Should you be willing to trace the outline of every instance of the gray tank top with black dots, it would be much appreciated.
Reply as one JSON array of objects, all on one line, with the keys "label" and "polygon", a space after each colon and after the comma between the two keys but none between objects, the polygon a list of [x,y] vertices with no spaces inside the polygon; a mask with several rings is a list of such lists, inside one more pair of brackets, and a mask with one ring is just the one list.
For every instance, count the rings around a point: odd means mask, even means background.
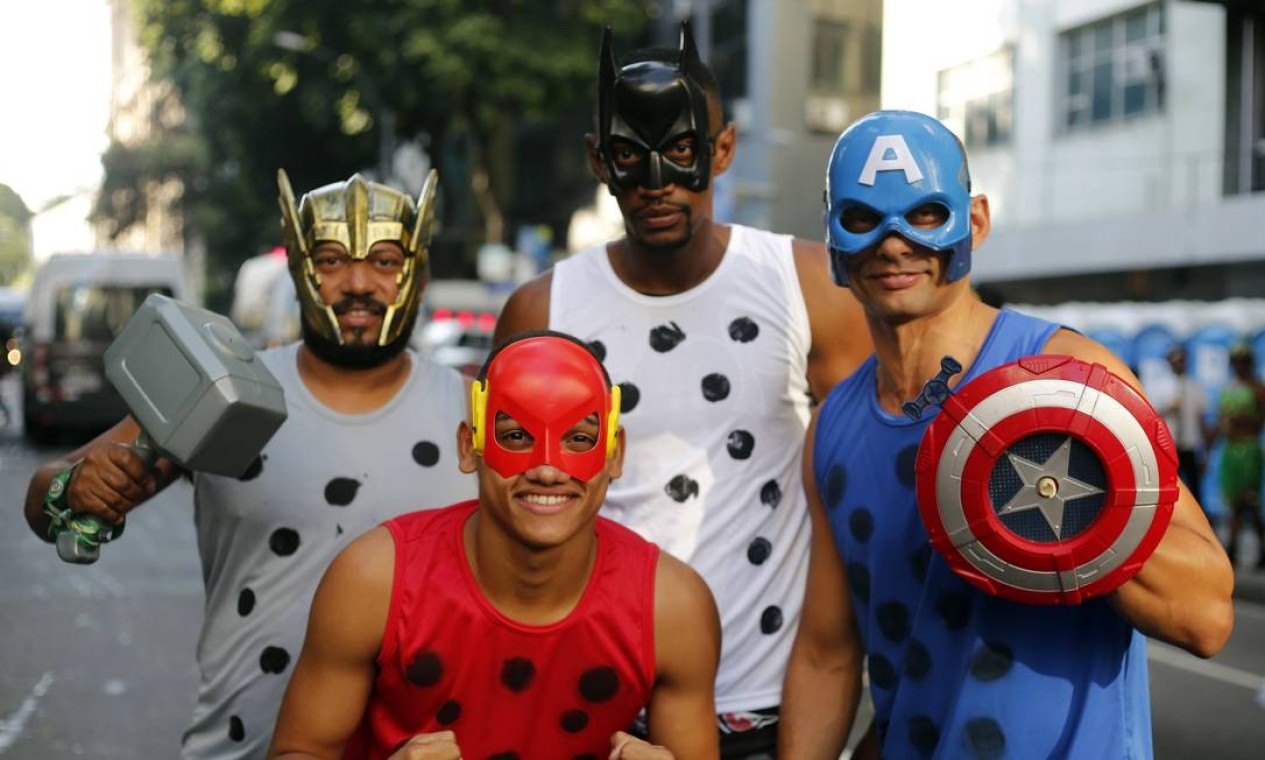
[{"label": "gray tank top with black dots", "polygon": [[801,457],[809,410],[806,374],[811,335],[789,237],[736,225],[721,264],[703,283],[684,293],[649,297],[626,286],[612,270],[605,245],[591,248],[557,264],[552,277],[549,327],[578,336],[601,354],[612,380],[622,386],[627,445],[622,477],[612,482],[602,514],[629,527],[691,565],[708,582],[718,605],[723,631],[722,658],[715,688],[718,712],[757,710],[780,705],[782,677],[802,605],[810,529],[802,486]]},{"label": "gray tank top with black dots", "polygon": [[327,564],[352,539],[395,515],[417,509],[441,507],[476,496],[476,481],[456,468],[456,430],[465,413],[465,384],[457,373],[409,351],[413,371],[391,402],[368,414],[351,415],[334,412],[315,399],[298,377],[296,343],[259,354],[283,387],[289,416],[254,464],[240,479],[195,475],[195,518],[206,593],[205,619],[197,650],[200,683],[192,722],[183,739],[183,758],[262,758],[267,750],[286,684],[302,646],[310,603]]}]

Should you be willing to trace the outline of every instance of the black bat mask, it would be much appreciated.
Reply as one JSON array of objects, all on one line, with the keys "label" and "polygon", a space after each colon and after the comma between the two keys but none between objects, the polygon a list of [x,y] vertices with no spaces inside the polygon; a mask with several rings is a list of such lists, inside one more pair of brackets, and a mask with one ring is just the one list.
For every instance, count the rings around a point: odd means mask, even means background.
[{"label": "black bat mask", "polygon": [[[660,189],[669,184],[677,184],[697,193],[705,190],[709,185],[713,144],[709,122],[707,97],[698,72],[702,68],[687,20],[682,25],[679,63],[675,65],[657,61],[637,62],[617,70],[609,26],[603,33],[599,77],[599,153],[606,169],[611,191],[643,188]],[[695,145],[693,162],[685,165],[670,160],[662,154],[678,140],[692,135]],[[641,160],[622,168],[615,163],[612,140],[624,141],[641,153]]]}]

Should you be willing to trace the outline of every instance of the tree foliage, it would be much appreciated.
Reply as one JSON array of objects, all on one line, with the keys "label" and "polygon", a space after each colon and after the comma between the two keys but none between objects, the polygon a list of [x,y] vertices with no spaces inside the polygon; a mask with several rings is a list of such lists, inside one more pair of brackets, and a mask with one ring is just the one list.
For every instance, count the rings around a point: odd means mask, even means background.
[{"label": "tree foliage", "polygon": [[[143,42],[156,78],[171,82],[188,116],[180,134],[159,134],[147,146],[113,147],[106,157],[107,197],[98,210],[121,230],[143,210],[134,200],[146,179],[155,175],[180,176],[191,195],[185,214],[204,236],[213,268],[207,282],[223,286],[240,261],[278,242],[275,173],[283,166],[299,192],[339,179],[377,164],[379,123],[385,107],[395,112],[398,137],[428,134],[432,165],[448,167],[456,156],[467,169],[470,188],[444,181],[441,208],[478,200],[483,224],[504,206],[509,163],[491,159],[517,125],[586,107],[591,100],[601,26],[608,24],[630,37],[645,28],[647,0],[133,0]],[[279,32],[303,41],[303,50],[282,49],[275,41]]]},{"label": "tree foliage", "polygon": [[30,265],[32,258],[32,243],[30,233],[30,220],[33,215],[18,194],[7,185],[0,183],[0,286],[12,284]]}]

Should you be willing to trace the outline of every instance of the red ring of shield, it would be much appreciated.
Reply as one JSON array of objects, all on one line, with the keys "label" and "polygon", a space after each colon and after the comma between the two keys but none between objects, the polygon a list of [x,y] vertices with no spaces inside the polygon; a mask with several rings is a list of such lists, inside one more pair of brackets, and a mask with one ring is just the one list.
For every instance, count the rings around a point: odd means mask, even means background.
[{"label": "red ring of shield", "polygon": [[[1042,604],[1076,604],[1114,589],[1135,575],[1163,537],[1177,497],[1176,456],[1171,437],[1156,412],[1132,387],[1102,367],[1066,357],[1040,356],[995,368],[957,390],[929,427],[920,446],[917,489],[919,509],[933,545],[957,574],[987,593],[1022,602]],[[1084,585],[1053,591],[1020,588],[985,574],[954,546],[940,518],[935,495],[939,461],[948,438],[976,404],[1003,388],[1038,379],[1070,380],[1098,390],[1121,404],[1139,423],[1154,451],[1158,469],[1155,512],[1140,541],[1121,564]],[[963,467],[960,491],[962,515],[976,542],[1012,566],[1039,572],[1069,572],[1093,560],[1114,545],[1125,528],[1139,495],[1131,461],[1116,433],[1091,416],[1070,407],[1027,407],[996,422],[975,444]],[[989,480],[1000,458],[1018,441],[1043,432],[1068,435],[1088,446],[1105,468],[1107,499],[1096,519],[1076,536],[1059,543],[1033,542],[1014,533],[998,518],[988,491]]]}]

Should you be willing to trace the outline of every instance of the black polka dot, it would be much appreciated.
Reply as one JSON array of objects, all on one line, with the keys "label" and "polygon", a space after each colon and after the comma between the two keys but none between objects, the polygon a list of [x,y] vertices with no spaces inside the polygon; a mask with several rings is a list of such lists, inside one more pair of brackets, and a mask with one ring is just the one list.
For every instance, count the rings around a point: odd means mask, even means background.
[{"label": "black polka dot", "polygon": [[915,483],[915,469],[918,447],[917,445],[909,445],[898,453],[895,464],[896,471],[895,473],[899,481],[907,487],[913,487]]},{"label": "black polka dot", "polygon": [[529,687],[536,673],[536,667],[531,661],[525,658],[512,658],[504,661],[501,673],[501,682],[513,692],[521,692]]},{"label": "black polka dot", "polygon": [[295,553],[300,544],[300,539],[299,534],[295,530],[288,528],[279,528],[272,533],[269,540],[270,549],[279,556],[289,556]]},{"label": "black polka dot", "polygon": [[228,735],[231,741],[236,742],[244,741],[245,735],[244,723],[239,716],[234,715],[230,717],[229,724]]},{"label": "black polka dot", "polygon": [[453,700],[446,700],[436,714],[436,720],[441,725],[447,726],[452,724],[457,721],[460,716],[462,709],[459,703]]},{"label": "black polka dot", "polygon": [[755,340],[759,333],[759,328],[758,324],[748,317],[739,317],[731,322],[728,328],[728,333],[732,340],[742,343],[748,343]]},{"label": "black polka dot", "polygon": [[925,715],[915,715],[910,718],[908,726],[910,744],[920,753],[926,755],[931,755],[935,750],[940,738],[940,731],[931,718]]},{"label": "black polka dot", "polygon": [[735,430],[729,434],[727,442],[727,450],[731,457],[737,460],[743,460],[747,459],[751,456],[755,443],[753,435],[749,432],[745,430]]},{"label": "black polka dot", "polygon": [[731,389],[729,379],[722,374],[718,373],[713,373],[704,377],[701,384],[704,398],[708,401],[713,402],[717,402],[723,400],[729,396]]},{"label": "black polka dot", "polygon": [[891,661],[881,654],[872,653],[868,657],[868,671],[872,685],[884,689],[890,689],[894,687],[897,681],[897,672]]},{"label": "black polka dot", "polygon": [[620,688],[618,675],[614,668],[607,666],[590,669],[585,672],[579,680],[578,687],[581,695],[589,702],[603,702],[614,696]]},{"label": "black polka dot", "polygon": [[995,718],[979,717],[967,720],[963,739],[971,756],[980,760],[997,760],[1005,755],[1006,741],[1004,733]]},{"label": "black polka dot", "polygon": [[412,452],[412,457],[416,463],[424,467],[432,467],[438,463],[440,456],[440,449],[435,443],[427,441],[422,441],[414,445]]},{"label": "black polka dot", "polygon": [[872,536],[874,528],[874,519],[872,514],[868,509],[862,508],[857,508],[850,513],[849,518],[849,528],[854,539],[860,543],[865,543]]},{"label": "black polka dot", "polygon": [[329,505],[343,507],[351,503],[354,499],[361,484],[356,479],[342,477],[338,477],[331,480],[325,487],[324,496]]},{"label": "black polka dot", "polygon": [[870,598],[871,578],[868,567],[860,563],[848,563],[847,570],[849,585],[852,591],[860,601],[868,603]]},{"label": "black polka dot", "polygon": [[441,659],[437,653],[428,650],[418,653],[407,667],[405,673],[407,681],[417,686],[426,687],[433,686],[439,682],[443,674],[444,667]]},{"label": "black polka dot", "polygon": [[772,545],[768,540],[762,537],[757,537],[748,545],[747,556],[748,560],[754,565],[761,565],[768,559],[772,551]]},{"label": "black polka dot", "polygon": [[879,605],[876,611],[876,616],[880,631],[890,640],[897,642],[903,641],[908,637],[910,630],[910,614],[906,606],[898,602],[890,602]]},{"label": "black polka dot", "polygon": [[779,505],[782,498],[782,492],[780,487],[776,480],[769,480],[761,487],[760,494],[760,499],[763,504],[770,508],[775,508]]},{"label": "black polka dot", "polygon": [[264,673],[273,674],[279,674],[285,671],[290,661],[290,655],[284,648],[273,646],[267,646],[260,655],[260,668]]},{"label": "black polka dot", "polygon": [[336,524],[336,535],[339,536],[343,535],[345,531],[341,524]]},{"label": "black polka dot", "polygon": [[247,468],[238,478],[242,482],[253,480],[258,477],[262,472],[265,456],[259,455],[253,460]]},{"label": "black polka dot", "polygon": [[652,329],[649,336],[649,342],[652,349],[660,353],[671,351],[686,338],[684,331],[674,322],[670,322],[664,325],[657,326]]},{"label": "black polka dot", "polygon": [[244,617],[250,614],[254,609],[256,602],[256,597],[253,591],[249,588],[245,588],[239,594],[237,609],[240,616]]},{"label": "black polka dot", "polygon": [[600,362],[604,362],[607,354],[607,350],[603,342],[599,340],[595,340],[587,343],[587,345]]},{"label": "black polka dot", "polygon": [[905,675],[913,681],[921,681],[930,672],[932,665],[932,660],[930,652],[927,647],[915,638],[909,644],[906,650],[903,670]]},{"label": "black polka dot", "polygon": [[823,485],[822,494],[827,509],[832,511],[840,506],[846,491],[846,471],[842,465],[834,465],[829,468]]},{"label": "black polka dot", "polygon": [[970,613],[970,600],[965,594],[958,592],[951,592],[942,595],[936,602],[936,611],[944,621],[947,628],[951,630],[957,630],[965,626],[969,619]]},{"label": "black polka dot", "polygon": [[665,487],[665,493],[676,502],[684,502],[691,497],[697,497],[700,491],[698,483],[683,473],[672,478]]},{"label": "black polka dot", "polygon": [[912,554],[910,560],[910,566],[913,576],[920,582],[925,580],[931,557],[932,550],[930,545],[925,545]]},{"label": "black polka dot", "polygon": [[489,756],[488,760],[520,760],[520,756],[515,751],[506,751]]},{"label": "black polka dot", "polygon": [[621,389],[621,414],[626,414],[632,411],[638,405],[640,397],[640,392],[636,385],[630,382],[622,382],[618,384]]},{"label": "black polka dot", "polygon": [[1011,670],[1014,660],[1013,652],[1010,646],[1000,642],[986,642],[973,656],[969,669],[972,676],[981,682],[989,682],[997,680],[1004,676]]},{"label": "black polka dot", "polygon": [[770,606],[765,608],[761,616],[760,623],[761,632],[767,635],[772,634],[780,630],[783,624],[783,614],[781,610],[778,606]]},{"label": "black polka dot", "polygon": [[578,733],[582,731],[587,727],[589,720],[589,716],[583,710],[573,709],[564,713],[560,720],[560,724],[564,731],[571,733]]}]

